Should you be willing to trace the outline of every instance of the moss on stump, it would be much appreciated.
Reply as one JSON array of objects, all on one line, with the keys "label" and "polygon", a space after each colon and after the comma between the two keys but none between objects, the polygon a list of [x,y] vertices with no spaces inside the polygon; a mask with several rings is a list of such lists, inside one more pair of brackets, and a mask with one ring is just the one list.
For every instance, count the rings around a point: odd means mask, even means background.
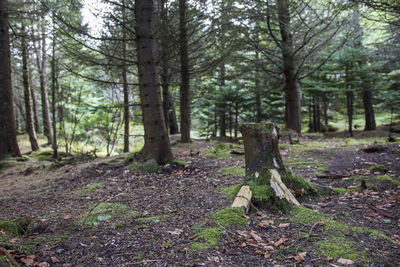
[{"label": "moss on stump", "polygon": [[249,123],[242,125],[240,129],[242,133],[245,152],[245,163],[246,167],[245,184],[249,185],[252,191],[254,204],[276,210],[288,210],[291,206],[287,200],[279,198],[271,186],[271,169],[276,169],[280,175],[287,188],[295,192],[301,192],[301,195],[317,195],[317,190],[307,181],[301,177],[293,174],[284,164],[279,151],[279,129],[272,123],[263,122],[259,123]]}]

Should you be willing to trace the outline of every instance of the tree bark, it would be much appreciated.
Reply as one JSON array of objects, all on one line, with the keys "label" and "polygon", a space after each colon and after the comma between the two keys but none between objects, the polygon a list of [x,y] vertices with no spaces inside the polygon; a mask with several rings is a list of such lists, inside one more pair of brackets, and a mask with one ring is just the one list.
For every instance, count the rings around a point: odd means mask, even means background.
[{"label": "tree bark", "polygon": [[51,125],[50,112],[48,97],[48,93],[46,83],[47,58],[46,43],[46,29],[43,20],[41,23],[41,59],[37,59],[39,73],[40,77],[40,86],[42,106],[43,128],[43,132],[47,139],[49,145],[53,144],[52,135],[51,131],[52,129]]},{"label": "tree bark", "polygon": [[28,56],[26,36],[26,29],[23,21],[21,29],[21,38],[22,66],[23,70],[22,72],[23,76],[24,98],[25,102],[26,124],[26,130],[29,136],[32,151],[38,150],[39,146],[37,141],[36,132],[33,124],[32,109],[31,110],[30,95],[31,95],[30,90],[31,90],[29,81],[28,62]]},{"label": "tree bark", "polygon": [[51,79],[52,95],[52,111],[53,143],[53,158],[56,159],[58,158],[58,154],[57,133],[56,112],[56,104],[57,100],[56,97],[56,93],[58,85],[56,71],[56,38],[55,33],[53,30],[52,44],[52,48],[51,69],[51,75],[52,81]]},{"label": "tree bark", "polygon": [[4,158],[8,154],[15,156],[21,156],[21,155],[17,141],[16,134],[15,122],[13,104],[13,96],[11,80],[11,71],[10,52],[8,26],[8,0],[0,0],[0,103],[1,101],[0,110],[0,160]]},{"label": "tree bark", "polygon": [[[32,108],[33,110],[34,125],[36,132],[40,134],[41,133],[42,133],[40,126],[39,115],[38,107],[35,90],[31,85]],[[32,86],[32,79],[30,74],[30,83]]]},{"label": "tree bark", "polygon": [[261,123],[262,119],[262,114],[261,97],[260,78],[259,79],[260,70],[259,65],[260,63],[258,47],[259,45],[258,31],[257,30],[255,40],[256,44],[255,59],[255,96],[256,116],[256,121]]},{"label": "tree bark", "polygon": [[285,78],[286,99],[287,103],[286,102],[287,113],[286,128],[301,132],[301,106],[299,94],[298,81],[295,58],[294,59],[293,44],[292,35],[290,31],[290,21],[289,4],[289,0],[277,0],[278,12],[279,24],[282,40],[281,45],[281,49],[283,61],[283,66]]},{"label": "tree bark", "polygon": [[[376,129],[376,125],[373,106],[372,102],[373,98],[372,93],[369,82],[365,80],[367,75],[360,75],[365,77],[362,82],[363,88],[362,93],[362,97],[364,109],[365,121],[365,130],[367,131]],[[355,33],[356,39],[355,45],[357,49],[359,49],[362,53],[363,49],[362,42],[362,37],[363,33],[361,28],[359,19],[360,15],[360,12],[357,6],[353,11],[353,25]],[[361,69],[367,64],[367,59],[365,55],[361,55],[361,59],[358,63]]]},{"label": "tree bark", "polygon": [[129,128],[130,124],[129,107],[129,94],[127,76],[127,64],[126,66],[127,54],[126,47],[127,45],[125,24],[126,22],[126,13],[125,15],[126,9],[125,4],[125,0],[123,0],[122,13],[123,19],[122,32],[123,34],[122,53],[123,60],[122,65],[122,78],[123,84],[124,106],[123,116],[124,120],[124,146],[123,151],[124,153],[129,152]]},{"label": "tree bark", "polygon": [[[220,137],[226,137],[226,104],[224,100],[222,100],[220,111],[220,116],[219,114],[220,122]],[[225,81],[225,65],[223,62],[220,67],[220,79],[221,93],[224,89]]]},{"label": "tree bark", "polygon": [[350,68],[348,64],[346,66],[345,73],[345,77],[346,97],[347,114],[348,118],[348,128],[349,134],[352,138],[353,136],[352,126],[353,116],[353,100],[354,96],[353,95],[353,91],[351,91],[350,82],[349,72]]},{"label": "tree bark", "polygon": [[154,17],[153,10],[154,8],[152,0],[135,0],[136,29],[137,55],[138,59],[139,85],[142,113],[145,136],[145,143],[143,148],[140,153],[145,159],[153,159],[161,164],[169,161],[173,159],[170,143],[166,126],[164,119],[160,93],[160,83],[156,65],[155,48],[156,44],[154,36]]},{"label": "tree bark", "polygon": [[175,108],[174,99],[172,95],[171,91],[168,90],[168,94],[169,108],[170,109],[169,114],[169,124],[170,134],[177,134],[179,133],[179,129],[177,121],[176,112]]},{"label": "tree bark", "polygon": [[179,0],[179,30],[180,36],[179,40],[180,44],[180,56],[181,70],[180,101],[180,111],[181,124],[180,128],[181,132],[181,142],[185,143],[190,142],[190,130],[191,126],[190,109],[190,78],[189,67],[188,48],[187,25],[187,5],[186,0]]},{"label": "tree bark", "polygon": [[167,129],[169,129],[170,120],[169,117],[170,104],[169,93],[169,65],[168,54],[169,50],[168,48],[169,40],[168,23],[167,10],[166,6],[167,0],[162,0],[158,3],[160,4],[161,32],[161,38],[160,42],[161,46],[161,79],[163,99],[163,108],[166,125]]}]

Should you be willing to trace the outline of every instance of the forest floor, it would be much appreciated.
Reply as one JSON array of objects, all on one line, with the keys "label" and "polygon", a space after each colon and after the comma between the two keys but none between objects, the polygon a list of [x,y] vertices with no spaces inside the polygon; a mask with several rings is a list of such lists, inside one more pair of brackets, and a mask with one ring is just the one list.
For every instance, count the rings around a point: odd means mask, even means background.
[{"label": "forest floor", "polygon": [[[236,215],[228,208],[232,201],[232,196],[243,181],[244,169],[244,155],[232,155],[231,150],[242,151],[241,145],[214,141],[196,140],[190,144],[174,143],[173,148],[175,158],[187,162],[162,166],[161,171],[154,173],[141,172],[127,167],[123,162],[126,155],[108,158],[100,158],[75,164],[55,165],[42,153],[41,157],[23,162],[18,162],[0,172],[0,245],[2,252],[22,265],[37,266],[294,266],[400,266],[400,142],[388,143],[381,137],[345,138],[326,138],[316,135],[300,135],[300,144],[290,145],[283,142],[280,148],[285,162],[294,172],[314,183],[334,188],[330,195],[311,199],[299,199],[303,206],[284,214],[253,206],[248,216],[231,219]],[[376,152],[368,153],[363,150],[376,141],[380,145]],[[4,262],[11,261],[0,255],[0,265]],[[364,180],[367,188],[360,187]]]}]

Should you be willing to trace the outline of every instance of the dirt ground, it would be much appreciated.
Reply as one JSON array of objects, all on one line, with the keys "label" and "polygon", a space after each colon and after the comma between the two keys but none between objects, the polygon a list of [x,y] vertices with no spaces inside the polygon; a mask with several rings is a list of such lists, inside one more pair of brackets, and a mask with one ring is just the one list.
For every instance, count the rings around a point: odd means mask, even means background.
[{"label": "dirt ground", "polygon": [[[300,145],[281,144],[281,150],[284,160],[293,172],[316,184],[333,188],[329,195],[310,199],[299,198],[304,207],[285,214],[253,206],[246,219],[246,225],[225,227],[216,224],[212,215],[229,206],[232,201],[225,193],[227,189],[243,182],[243,176],[228,172],[227,167],[244,167],[244,156],[214,153],[218,142],[214,141],[197,140],[187,145],[177,143],[173,147],[175,157],[186,162],[186,166],[172,165],[163,166],[160,173],[146,173],[127,168],[122,162],[125,156],[98,159],[52,168],[49,161],[24,162],[0,172],[0,221],[7,221],[26,216],[32,221],[20,236],[0,229],[0,246],[21,265],[38,266],[345,266],[400,266],[400,154],[400,143],[387,143],[381,138],[349,139],[337,138],[325,139],[318,137],[312,138],[300,137]],[[364,149],[375,141],[382,145],[382,151],[367,154]],[[216,243],[212,243],[213,237],[201,234],[204,229],[216,229]]]}]

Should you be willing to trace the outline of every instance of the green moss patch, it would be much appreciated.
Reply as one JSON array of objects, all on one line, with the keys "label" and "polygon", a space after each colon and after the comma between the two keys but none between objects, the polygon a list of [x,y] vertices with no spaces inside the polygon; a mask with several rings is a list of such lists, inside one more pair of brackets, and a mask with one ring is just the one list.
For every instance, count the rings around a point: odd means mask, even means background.
[{"label": "green moss patch", "polygon": [[16,166],[19,163],[14,159],[6,159],[1,161],[0,162],[0,171],[3,170]]},{"label": "green moss patch", "polygon": [[75,192],[79,195],[84,196],[88,196],[99,188],[103,187],[104,186],[104,182],[99,183],[91,184],[90,184],[85,187],[87,188],[80,189],[76,191]]},{"label": "green moss patch", "polygon": [[191,245],[191,249],[194,250],[204,250],[211,247],[216,247],[218,244],[219,239],[222,232],[223,231],[217,228],[208,227],[210,228],[205,228],[203,229],[199,232]]},{"label": "green moss patch", "polygon": [[236,144],[228,143],[218,142],[214,148],[215,149],[210,149],[204,154],[208,157],[213,159],[222,158],[226,158],[234,156],[238,156],[239,155],[233,154],[232,155],[232,151],[236,151],[240,152],[243,151],[243,146]]},{"label": "green moss patch", "polygon": [[0,229],[7,233],[15,236],[19,236],[25,234],[27,230],[28,227],[32,221],[33,220],[29,217],[21,217],[16,219],[8,221],[0,221]]},{"label": "green moss patch", "polygon": [[400,182],[394,179],[387,175],[382,175],[380,176],[376,176],[376,179],[380,181],[386,181],[392,183],[394,185],[400,185]]},{"label": "green moss patch", "polygon": [[376,166],[372,166],[367,169],[371,171],[371,172],[375,172],[386,173],[387,171],[386,167],[383,165],[374,165]]},{"label": "green moss patch", "polygon": [[396,151],[395,154],[394,152],[395,156],[400,156],[400,150]]},{"label": "green moss patch", "polygon": [[352,190],[351,189],[343,188],[332,188],[337,194],[342,195],[347,194],[345,193],[350,193]]},{"label": "green moss patch", "polygon": [[238,185],[234,185],[234,186],[221,189],[221,192],[225,193],[228,198],[232,200],[234,199],[239,191],[243,184],[236,184]]},{"label": "green moss patch", "polygon": [[140,214],[136,211],[131,210],[125,205],[117,203],[101,203],[96,206],[89,208],[89,211],[81,215],[80,216],[79,221],[85,225],[91,227],[95,227],[99,225],[104,222],[113,221],[119,224],[124,224],[128,220],[139,215]]},{"label": "green moss patch", "polygon": [[247,224],[247,219],[243,218],[244,213],[244,209],[237,207],[229,207],[224,209],[213,214],[212,217],[213,221],[218,225],[225,227],[229,227],[233,225],[236,225],[243,226]]},{"label": "green moss patch", "polygon": [[224,169],[223,168],[222,174],[229,175],[241,176],[245,176],[245,169],[241,167],[231,166],[233,167],[228,167]]},{"label": "green moss patch", "polygon": [[324,235],[319,236],[320,240],[314,240],[316,247],[318,247],[325,256],[330,257],[337,258],[341,257],[356,260],[359,262],[365,263],[366,259],[366,254],[362,247],[357,245],[358,240],[360,239],[359,234],[368,234],[371,238],[383,240],[387,242],[391,242],[389,238],[381,231],[362,227],[351,226],[333,219],[328,215],[303,207],[294,207],[291,211],[293,215],[293,222],[298,223],[312,225],[319,221],[324,221]]},{"label": "green moss patch", "polygon": [[335,259],[341,258],[350,259],[356,262],[366,262],[368,256],[364,249],[357,243],[343,237],[329,236],[324,240],[316,242],[316,246],[321,252],[325,257],[331,257]]},{"label": "green moss patch", "polygon": [[148,160],[143,162],[141,161],[135,161],[128,165],[127,168],[135,171],[149,173],[159,173],[161,170],[159,164],[153,159]]},{"label": "green moss patch", "polygon": [[184,166],[183,167],[188,165],[188,163],[182,160],[178,160],[176,159],[174,160],[170,163],[176,165],[180,166]]}]

